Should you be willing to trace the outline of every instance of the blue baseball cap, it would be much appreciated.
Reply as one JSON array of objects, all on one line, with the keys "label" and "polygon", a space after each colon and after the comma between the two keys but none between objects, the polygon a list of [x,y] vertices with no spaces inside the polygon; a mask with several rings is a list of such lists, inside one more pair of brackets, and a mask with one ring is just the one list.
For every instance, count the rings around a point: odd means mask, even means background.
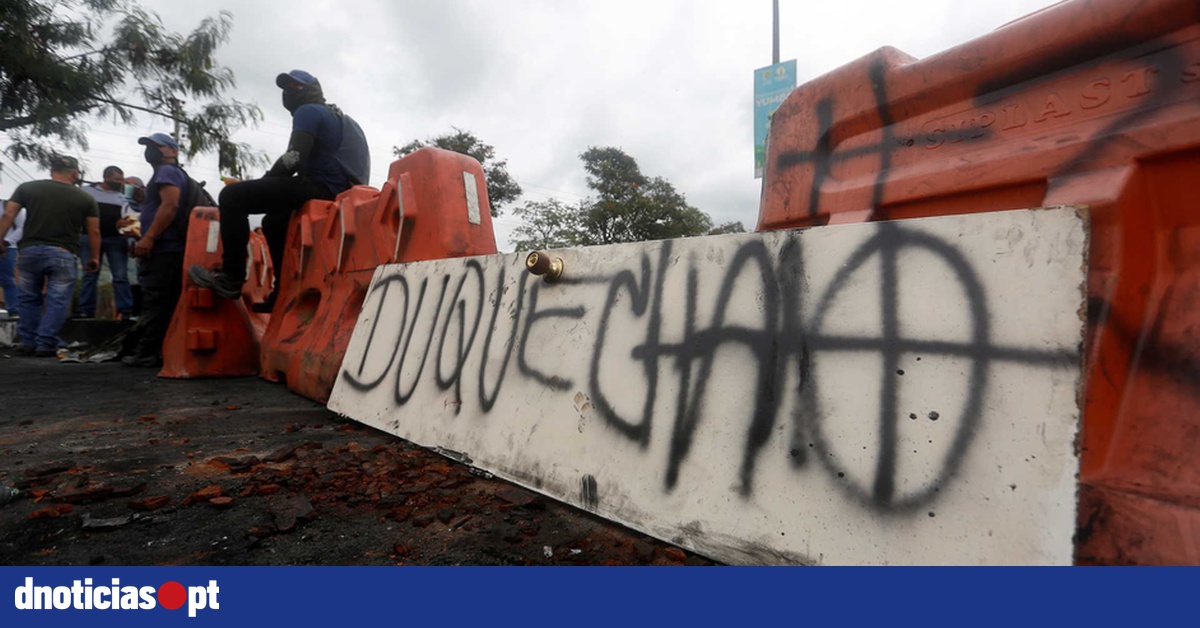
[{"label": "blue baseball cap", "polygon": [[319,83],[318,79],[306,71],[300,70],[292,70],[291,72],[279,74],[276,79],[276,84],[278,88],[283,88],[292,83],[298,83],[305,86],[311,86]]},{"label": "blue baseball cap", "polygon": [[163,133],[155,133],[147,136],[139,138],[138,143],[144,145],[154,144],[160,146],[167,146],[177,151],[180,150],[176,141],[168,135]]}]

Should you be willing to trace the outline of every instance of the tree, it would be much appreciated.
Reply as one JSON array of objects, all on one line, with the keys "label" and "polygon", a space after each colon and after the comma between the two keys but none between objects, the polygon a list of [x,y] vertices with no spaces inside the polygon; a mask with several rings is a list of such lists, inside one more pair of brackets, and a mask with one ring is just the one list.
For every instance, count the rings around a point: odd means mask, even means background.
[{"label": "tree", "polygon": [[648,178],[642,174],[635,159],[616,147],[591,147],[580,156],[588,175],[587,184],[598,196],[587,201],[581,220],[581,244],[604,244],[667,239],[702,235],[712,229],[712,220],[707,214],[687,204],[685,197],[674,189],[672,184],[660,177]]},{"label": "tree", "polygon": [[507,170],[507,160],[496,159],[494,147],[481,141],[470,132],[452,126],[453,132],[424,141],[414,140],[401,147],[392,147],[396,157],[403,157],[425,146],[432,146],[470,156],[480,163],[485,174],[488,197],[492,217],[500,216],[500,209],[505,205],[519,198],[523,190]]},{"label": "tree", "polygon": [[719,235],[730,234],[745,233],[746,229],[741,221],[737,221],[735,222],[726,222],[710,230],[706,235]]},{"label": "tree", "polygon": [[233,72],[215,62],[214,52],[229,39],[233,16],[227,12],[205,19],[187,36],[167,30],[156,13],[143,9],[133,0],[4,0],[5,9],[0,14],[0,130],[8,134],[7,156],[47,164],[57,145],[87,149],[86,119],[110,117],[129,125],[135,122],[135,111],[147,112],[176,120],[184,124],[189,139],[181,143],[187,156],[217,150],[222,169],[241,177],[245,168],[265,162],[245,145],[230,140],[235,130],[262,119],[258,106],[225,98],[225,93],[235,86]]},{"label": "tree", "polygon": [[556,248],[567,248],[580,245],[581,225],[583,217],[582,208],[569,207],[557,199],[552,198],[543,202],[528,202],[514,210],[514,215],[522,219],[522,224],[513,230],[514,246],[517,251],[531,251]]}]

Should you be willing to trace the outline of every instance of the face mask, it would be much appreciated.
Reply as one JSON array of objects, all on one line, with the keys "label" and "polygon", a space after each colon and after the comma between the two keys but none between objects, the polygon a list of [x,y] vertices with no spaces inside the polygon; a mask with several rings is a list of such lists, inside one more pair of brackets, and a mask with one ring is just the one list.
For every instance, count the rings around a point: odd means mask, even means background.
[{"label": "face mask", "polygon": [[151,145],[146,145],[144,155],[145,160],[152,166],[156,166],[162,163],[163,156],[157,145],[149,144]]},{"label": "face mask", "polygon": [[299,91],[289,90],[285,89],[282,94],[282,103],[285,109],[290,112],[294,112],[302,104]]},{"label": "face mask", "polygon": [[126,199],[130,200],[134,200],[134,191],[135,189],[133,184],[127,183],[123,185],[123,195]]},{"label": "face mask", "polygon": [[105,184],[107,188],[111,191],[120,191],[123,185],[121,182],[117,182],[106,182]]}]

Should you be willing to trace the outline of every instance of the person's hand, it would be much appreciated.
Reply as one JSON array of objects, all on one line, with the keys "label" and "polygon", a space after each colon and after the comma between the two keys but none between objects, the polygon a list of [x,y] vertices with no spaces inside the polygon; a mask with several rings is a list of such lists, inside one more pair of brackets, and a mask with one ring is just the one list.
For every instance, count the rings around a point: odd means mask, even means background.
[{"label": "person's hand", "polygon": [[134,257],[149,258],[154,245],[154,236],[146,235],[139,239],[134,245]]},{"label": "person's hand", "polygon": [[100,261],[99,257],[94,257],[89,259],[86,265],[86,271],[89,273],[97,273],[100,269]]},{"label": "person's hand", "polygon": [[118,229],[124,228],[130,226],[136,222],[139,218],[132,216],[123,216],[117,220],[116,225]]}]

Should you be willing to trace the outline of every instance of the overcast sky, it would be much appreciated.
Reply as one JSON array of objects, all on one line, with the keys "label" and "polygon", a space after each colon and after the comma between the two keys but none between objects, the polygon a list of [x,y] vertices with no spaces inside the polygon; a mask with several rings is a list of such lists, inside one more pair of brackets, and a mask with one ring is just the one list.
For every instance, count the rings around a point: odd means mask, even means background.
[{"label": "overcast sky", "polygon": [[[236,137],[276,157],[285,148],[291,122],[272,80],[277,73],[299,67],[319,77],[327,97],[359,121],[372,144],[372,185],[382,185],[395,146],[462,127],[493,146],[525,190],[521,202],[556,197],[571,204],[588,196],[579,155],[590,146],[618,146],[636,159],[645,175],[666,177],[697,208],[709,213],[716,224],[739,220],[751,231],[756,222],[760,185],[753,175],[752,114],[753,70],[771,64],[771,0],[226,0],[142,0],[176,31],[190,31],[202,18],[226,9],[235,15],[232,39],[217,55],[237,76],[234,98],[258,103],[267,119]],[[781,61],[796,59],[799,85],[888,44],[920,59],[985,34],[1007,22],[1051,4],[1055,0],[780,0]],[[110,163],[121,166],[128,175],[149,176],[136,138],[151,131],[171,131],[168,122],[145,119],[135,128],[93,122],[90,152],[80,155],[91,179]],[[190,174],[219,190],[216,156],[200,156],[187,165]],[[518,223],[509,207],[495,223],[500,250],[510,251],[509,234]],[[27,177],[5,161],[1,198]],[[31,164],[21,163],[27,174],[46,176]]]}]

